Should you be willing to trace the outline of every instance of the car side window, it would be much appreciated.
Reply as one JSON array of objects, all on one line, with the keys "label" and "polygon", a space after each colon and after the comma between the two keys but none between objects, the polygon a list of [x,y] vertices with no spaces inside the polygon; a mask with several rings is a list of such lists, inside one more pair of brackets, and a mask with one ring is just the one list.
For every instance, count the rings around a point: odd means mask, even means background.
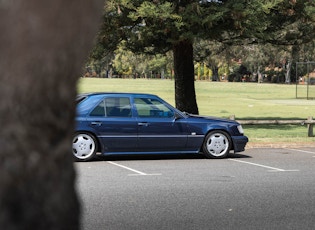
[{"label": "car side window", "polygon": [[98,104],[99,105],[95,107],[90,114],[90,116],[100,116],[104,117],[105,115],[105,107],[104,100],[103,100]]},{"label": "car side window", "polygon": [[160,101],[156,99],[144,98],[136,98],[134,99],[136,110],[137,108],[138,116],[141,117],[161,118],[170,118],[174,116],[174,112],[165,105]]},{"label": "car side window", "polygon": [[107,98],[106,98],[101,102],[95,108],[90,114],[90,116],[96,116],[115,117],[132,117],[131,106],[129,98],[123,97],[109,97]]}]

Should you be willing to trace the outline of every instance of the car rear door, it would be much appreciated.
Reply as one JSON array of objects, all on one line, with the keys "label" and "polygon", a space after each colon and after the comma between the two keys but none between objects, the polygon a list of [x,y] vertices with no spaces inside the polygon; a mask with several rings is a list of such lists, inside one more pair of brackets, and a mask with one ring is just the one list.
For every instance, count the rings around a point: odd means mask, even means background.
[{"label": "car rear door", "polygon": [[129,96],[118,96],[112,95],[104,98],[91,112],[88,118],[87,118],[90,123],[90,126],[94,129],[97,136],[100,141],[102,146],[103,152],[107,153],[122,152],[131,152],[136,151],[137,145],[137,131],[138,127],[136,118],[134,117]]}]

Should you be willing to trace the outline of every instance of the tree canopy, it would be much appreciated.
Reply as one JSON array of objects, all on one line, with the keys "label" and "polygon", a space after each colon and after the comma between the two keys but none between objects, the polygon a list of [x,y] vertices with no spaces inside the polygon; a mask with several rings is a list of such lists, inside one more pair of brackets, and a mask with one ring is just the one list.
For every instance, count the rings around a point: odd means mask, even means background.
[{"label": "tree canopy", "polygon": [[147,1],[143,0],[110,0],[105,7],[103,19],[103,27],[99,34],[93,54],[96,58],[102,56],[107,51],[114,50],[120,42],[124,41],[126,48],[137,53],[147,53],[151,54],[164,53],[171,50],[173,52],[175,80],[175,100],[177,108],[193,113],[199,113],[195,95],[193,58],[194,54],[193,44],[198,39],[218,42],[228,46],[250,44],[262,44],[269,43],[275,45],[298,45],[313,41],[314,37],[315,3],[311,0],[253,0],[249,1],[241,0],[178,0],[174,1],[160,0]]}]

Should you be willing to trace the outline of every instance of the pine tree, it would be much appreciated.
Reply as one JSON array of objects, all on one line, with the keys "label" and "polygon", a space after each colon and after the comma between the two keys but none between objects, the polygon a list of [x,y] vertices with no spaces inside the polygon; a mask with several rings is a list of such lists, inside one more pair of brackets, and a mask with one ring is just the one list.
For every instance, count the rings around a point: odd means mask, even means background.
[{"label": "pine tree", "polygon": [[306,42],[314,38],[314,17],[315,3],[311,0],[303,0],[299,1],[293,0],[253,0],[249,1],[241,0],[178,0],[174,1],[160,0],[147,1],[141,0],[130,1],[126,0],[111,0],[105,8],[103,28],[100,32],[94,54],[94,58],[98,55],[103,55],[104,50],[114,49],[120,41],[125,40],[127,48],[134,52],[159,53],[164,53],[170,50],[173,51],[174,59],[175,85],[175,102],[178,109],[192,113],[198,114],[198,108],[195,94],[193,58],[194,54],[193,45],[196,38],[221,42],[227,45],[250,43],[270,43],[280,45],[286,45],[299,42]]}]

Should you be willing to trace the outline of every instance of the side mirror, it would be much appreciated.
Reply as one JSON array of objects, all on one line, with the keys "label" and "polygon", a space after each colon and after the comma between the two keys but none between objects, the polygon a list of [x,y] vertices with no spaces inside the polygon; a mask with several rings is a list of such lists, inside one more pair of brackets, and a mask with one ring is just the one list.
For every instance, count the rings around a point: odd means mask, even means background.
[{"label": "side mirror", "polygon": [[174,121],[175,121],[182,118],[182,116],[181,116],[177,113],[175,113],[174,116]]}]

